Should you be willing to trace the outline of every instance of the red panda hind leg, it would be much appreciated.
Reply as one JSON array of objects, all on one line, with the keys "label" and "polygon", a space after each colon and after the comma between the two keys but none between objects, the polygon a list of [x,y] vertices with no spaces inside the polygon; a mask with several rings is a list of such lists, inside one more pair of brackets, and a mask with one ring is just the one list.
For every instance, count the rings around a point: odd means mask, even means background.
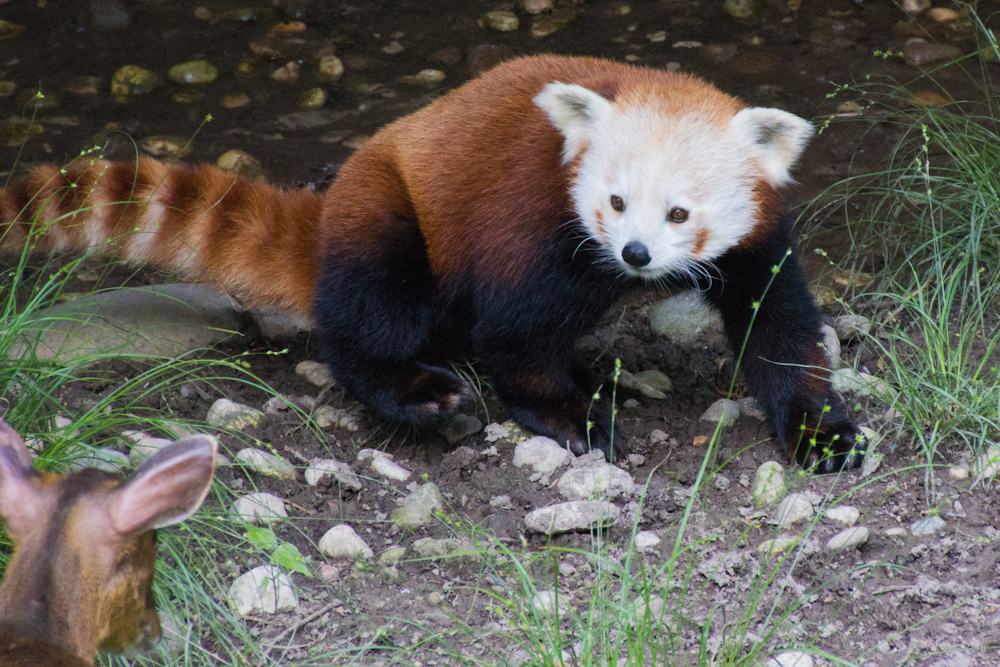
[{"label": "red panda hind leg", "polygon": [[472,390],[468,383],[448,369],[428,363],[426,352],[441,312],[422,237],[414,222],[402,217],[386,215],[369,229],[376,229],[361,242],[342,238],[324,257],[314,303],[314,312],[318,327],[320,357],[340,383],[379,417],[421,425],[429,425],[455,415],[472,397]]}]

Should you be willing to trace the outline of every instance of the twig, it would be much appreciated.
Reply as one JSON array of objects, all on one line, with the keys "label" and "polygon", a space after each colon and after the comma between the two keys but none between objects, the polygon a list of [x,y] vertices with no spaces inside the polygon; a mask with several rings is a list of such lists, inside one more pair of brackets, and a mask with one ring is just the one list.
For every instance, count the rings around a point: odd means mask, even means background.
[{"label": "twig", "polygon": [[287,636],[300,628],[333,609],[340,602],[332,602],[303,618],[288,628],[283,631],[268,644],[261,644],[266,648],[265,655],[269,654],[270,650],[275,647]]}]

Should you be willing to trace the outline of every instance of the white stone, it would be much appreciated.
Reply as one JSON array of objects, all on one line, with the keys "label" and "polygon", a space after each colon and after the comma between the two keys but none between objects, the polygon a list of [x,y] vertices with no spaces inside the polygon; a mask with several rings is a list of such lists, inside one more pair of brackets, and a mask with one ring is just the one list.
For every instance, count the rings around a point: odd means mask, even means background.
[{"label": "white stone", "polygon": [[318,547],[321,553],[330,558],[339,559],[370,559],[374,555],[372,550],[350,525],[343,524],[330,528],[319,541]]},{"label": "white stone", "polygon": [[482,430],[483,426],[482,422],[476,417],[472,415],[458,414],[439,428],[438,433],[444,436],[446,440],[449,444],[455,444],[476,433]]},{"label": "white stone", "polygon": [[770,657],[765,664],[765,667],[813,667],[814,661],[812,657],[807,653],[799,651],[786,651]]},{"label": "white stone", "polygon": [[861,395],[888,394],[889,388],[884,381],[869,374],[856,371],[851,368],[841,368],[831,373],[830,379],[834,389],[841,392],[855,392]]},{"label": "white stone", "polygon": [[689,291],[670,297],[652,306],[649,311],[649,321],[653,330],[677,343],[690,345],[699,339],[704,333],[722,334],[721,318],[716,310],[707,304],[697,292]]},{"label": "white stone", "polygon": [[414,528],[431,522],[435,512],[444,511],[444,500],[439,488],[434,484],[429,482],[419,487],[403,500],[402,505],[391,512],[389,520],[403,528]]},{"label": "white stone", "polygon": [[724,427],[729,428],[735,423],[740,415],[740,409],[739,405],[736,401],[728,399],[718,399],[699,417],[703,421],[707,421],[716,423],[721,422]]},{"label": "white stone", "polygon": [[273,565],[263,565],[253,569],[237,578],[228,591],[227,600],[238,614],[245,617],[255,612],[274,613],[279,610],[290,610],[298,607],[298,601],[289,576]]},{"label": "white stone", "polygon": [[916,536],[930,535],[946,527],[945,521],[936,515],[932,515],[914,522],[910,525],[910,532]]},{"label": "white stone", "polygon": [[235,458],[236,462],[260,474],[289,480],[293,480],[297,477],[295,467],[274,454],[259,449],[247,447],[236,453]]},{"label": "white stone", "polygon": [[794,536],[782,535],[779,537],[763,541],[758,547],[758,553],[765,558],[771,558],[779,555],[785,552],[797,544],[800,538]]},{"label": "white stone", "polygon": [[767,416],[757,400],[753,397],[745,397],[736,400],[740,411],[740,415],[743,415],[763,421],[767,419]]},{"label": "white stone", "polygon": [[565,616],[569,608],[568,602],[565,594],[560,594],[555,591],[542,590],[535,593],[530,600],[531,607],[542,614],[552,616],[557,613],[560,617]]},{"label": "white stone", "polygon": [[260,427],[266,423],[267,418],[264,413],[249,406],[238,404],[228,399],[217,399],[210,408],[206,420],[208,424],[218,428],[229,428],[237,430],[243,430],[249,427]]},{"label": "white stone", "polygon": [[1000,448],[996,445],[990,445],[984,453],[979,456],[974,464],[973,468],[976,472],[975,482],[994,477],[1000,469]]},{"label": "white stone", "polygon": [[779,527],[786,528],[796,523],[807,520],[813,516],[813,511],[812,504],[804,493],[793,493],[784,498],[778,506],[776,512],[774,521]]},{"label": "white stone", "polygon": [[296,374],[303,377],[312,384],[318,387],[324,387],[334,382],[334,378],[325,364],[316,361],[306,360],[298,363],[295,368]]},{"label": "white stone", "polygon": [[134,443],[130,449],[128,457],[133,466],[137,466],[161,449],[173,443],[170,439],[163,438],[145,437]]},{"label": "white stone", "polygon": [[823,346],[826,354],[830,369],[837,369],[840,365],[841,344],[839,336],[833,327],[825,324],[821,326],[821,332],[823,339]]},{"label": "white stone", "polygon": [[557,488],[561,495],[569,500],[599,498],[613,500],[625,495],[630,495],[634,492],[635,484],[631,476],[625,471],[602,460],[598,465],[570,469],[563,474],[557,484]]},{"label": "white stone", "polygon": [[537,473],[547,474],[570,462],[573,458],[572,454],[553,440],[543,436],[535,436],[523,442],[515,447],[513,462],[515,467],[531,466]]},{"label": "white stone", "polygon": [[359,477],[348,464],[331,459],[314,459],[304,472],[306,483],[314,487],[327,474],[333,475],[339,484],[356,491],[362,490],[363,485]]},{"label": "white stone", "polygon": [[841,341],[862,340],[870,334],[871,326],[871,320],[863,316],[850,314],[836,317],[833,322],[833,327]]},{"label": "white stone", "polygon": [[509,32],[518,30],[519,26],[519,19],[513,12],[499,10],[497,11],[490,11],[483,14],[480,20],[481,25],[498,31]]},{"label": "white stone", "polygon": [[79,456],[73,460],[68,467],[69,472],[75,472],[87,468],[93,468],[112,473],[118,473],[129,467],[130,463],[128,456],[111,448],[100,448],[94,449],[87,447],[76,450]]},{"label": "white stone", "polygon": [[911,14],[920,14],[932,6],[932,0],[903,0],[902,7],[905,12]]},{"label": "white stone", "polygon": [[617,525],[622,512],[612,503],[602,500],[576,500],[549,506],[534,510],[525,517],[525,525],[531,530],[548,535],[577,530],[590,530],[595,528]]},{"label": "white stone", "polygon": [[633,543],[637,551],[645,552],[660,544],[662,540],[653,531],[640,531],[636,533]]},{"label": "white stone", "polygon": [[383,457],[393,461],[395,455],[381,450],[370,448],[365,448],[358,451],[356,458],[356,460],[361,461]]},{"label": "white stone", "polygon": [[235,520],[251,524],[265,525],[288,517],[283,500],[273,495],[262,492],[255,492],[242,496],[232,504],[232,514]]},{"label": "white stone", "polygon": [[968,468],[961,466],[954,466],[949,468],[949,475],[952,479],[960,481],[968,478],[969,474]]},{"label": "white stone", "polygon": [[850,547],[856,547],[866,542],[869,536],[869,528],[862,526],[856,526],[844,530],[831,537],[827,544],[827,549],[831,551],[836,551]]},{"label": "white stone", "polygon": [[830,519],[850,526],[855,524],[860,517],[860,513],[858,509],[852,506],[836,506],[826,510],[823,515]]},{"label": "white stone", "polygon": [[769,461],[760,465],[755,473],[752,489],[752,495],[755,505],[765,505],[773,503],[784,494],[785,482],[785,472],[782,465],[773,461]]},{"label": "white stone", "polygon": [[379,456],[372,459],[371,466],[372,470],[378,474],[389,479],[399,481],[403,481],[410,477],[412,472],[395,463],[385,456]]}]

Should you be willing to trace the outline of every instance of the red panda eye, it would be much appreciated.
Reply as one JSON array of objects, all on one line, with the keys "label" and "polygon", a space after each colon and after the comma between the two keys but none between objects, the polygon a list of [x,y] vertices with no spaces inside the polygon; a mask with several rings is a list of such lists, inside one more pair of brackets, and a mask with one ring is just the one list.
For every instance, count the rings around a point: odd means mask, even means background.
[{"label": "red panda eye", "polygon": [[625,206],[624,202],[622,198],[616,195],[612,195],[610,199],[611,205],[614,210],[619,212],[623,211]]},{"label": "red panda eye", "polygon": [[679,207],[673,207],[669,212],[668,217],[669,221],[677,223],[685,222],[688,219],[689,213],[687,210]]}]

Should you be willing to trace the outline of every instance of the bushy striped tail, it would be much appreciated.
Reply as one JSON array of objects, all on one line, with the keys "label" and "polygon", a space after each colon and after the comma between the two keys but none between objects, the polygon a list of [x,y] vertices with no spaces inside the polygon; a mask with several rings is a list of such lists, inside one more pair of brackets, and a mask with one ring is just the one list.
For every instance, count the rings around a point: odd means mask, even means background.
[{"label": "bushy striped tail", "polygon": [[249,303],[270,303],[308,314],[319,269],[319,226],[323,197],[305,190],[287,190],[255,182],[210,166],[168,165],[145,157],[135,162],[112,162],[82,158],[66,167],[40,166],[0,193],[0,251],[20,252],[27,246],[39,251],[79,251],[110,254],[135,262],[149,262],[182,275],[185,279],[215,284]]}]

